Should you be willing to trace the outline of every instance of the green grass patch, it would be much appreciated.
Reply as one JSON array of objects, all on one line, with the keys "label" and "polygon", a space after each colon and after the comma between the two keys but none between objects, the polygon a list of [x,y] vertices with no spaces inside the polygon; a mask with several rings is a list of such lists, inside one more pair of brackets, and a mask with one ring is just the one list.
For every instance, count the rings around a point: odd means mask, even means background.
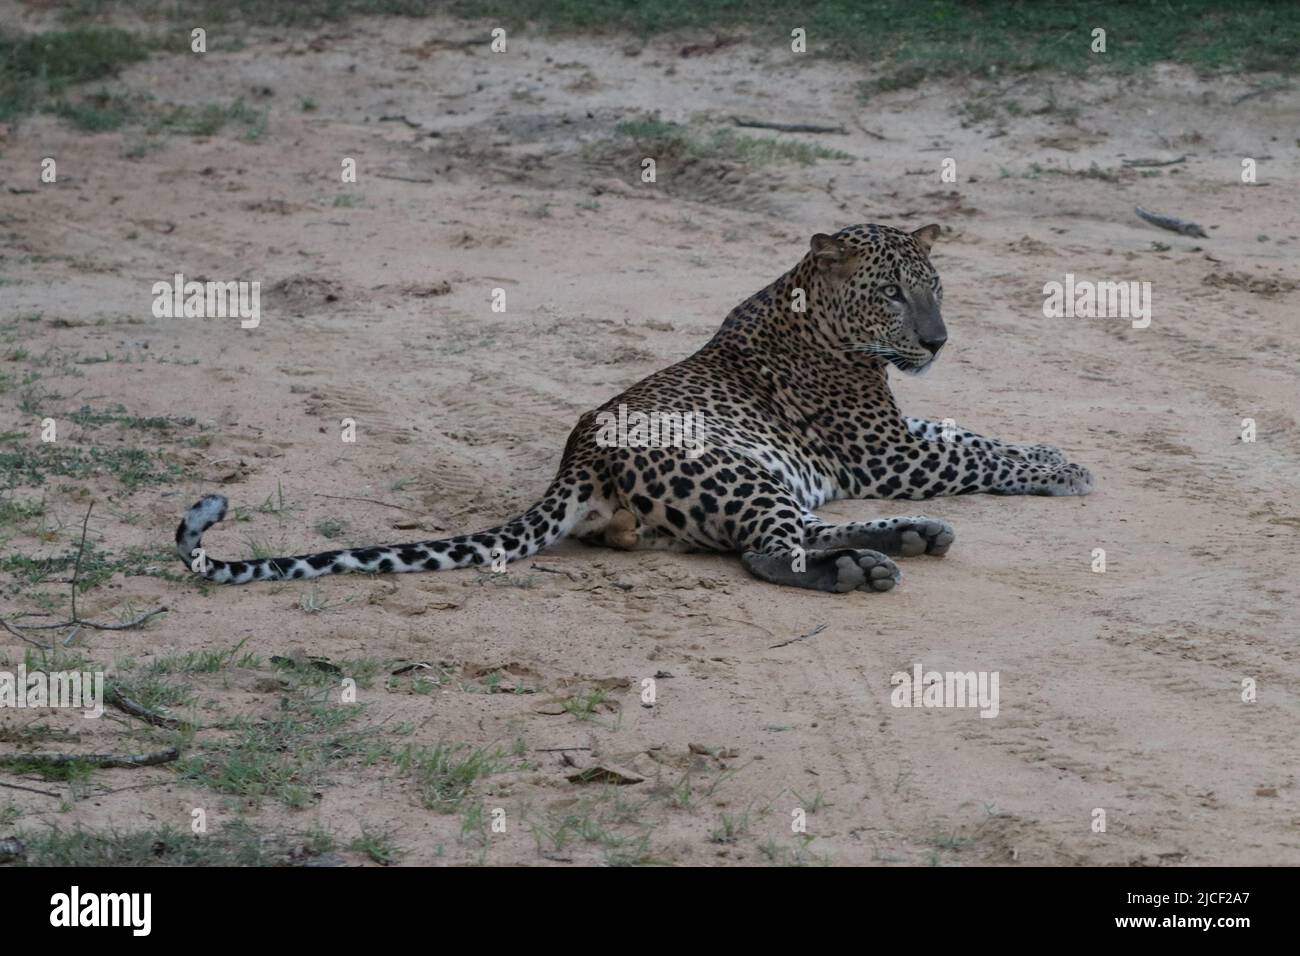
[{"label": "green grass patch", "polygon": [[[40,110],[50,111],[77,129],[88,133],[107,132],[138,124],[150,135],[164,133],[210,137],[233,125],[241,139],[259,140],[266,130],[266,113],[247,106],[242,100],[198,106],[177,106],[163,111],[149,103],[149,97],[127,97],[104,89],[88,94],[75,94],[75,85],[113,77],[124,66],[144,59],[160,45],[154,38],[122,29],[97,26],[81,26],[23,36],[0,29],[0,122]],[[135,149],[144,150],[139,140],[128,149],[128,156]],[[136,7],[144,14],[156,12],[139,3]]]},{"label": "green grass patch", "polygon": [[[160,547],[130,547],[121,552],[101,550],[91,541],[87,541],[82,552],[77,582],[78,592],[85,592],[103,583],[119,572],[126,576],[142,576],[165,560],[168,564],[173,558],[172,552]],[[36,557],[15,553],[0,557],[0,570],[13,575],[17,583],[28,586],[45,584],[54,574],[69,578],[77,565],[78,547],[74,547],[66,553]]]},{"label": "green grass patch", "polygon": [[335,540],[341,537],[347,532],[349,525],[346,520],[334,518],[325,518],[315,523],[314,530],[320,535],[330,540]]},{"label": "green grass patch", "polygon": [[114,829],[100,830],[75,829],[25,830],[15,834],[27,848],[20,865],[49,867],[156,866],[276,866],[301,864],[332,849],[333,837],[318,830],[297,834],[272,834],[260,831],[243,821],[236,821],[208,834],[198,835],[167,826],[130,831]]},{"label": "green grass patch", "polygon": [[132,32],[115,28],[96,26],[79,26],[74,28],[22,36],[5,31],[0,33],[0,122],[28,112],[61,95],[70,85],[114,76],[123,66],[143,59],[150,53],[151,45],[148,39]]},{"label": "green grass patch", "polygon": [[499,750],[475,749],[466,744],[439,744],[432,746],[407,745],[396,757],[395,761],[400,771],[414,781],[422,807],[442,813],[457,812],[479,781],[504,768],[504,754]]},{"label": "green grass patch", "polygon": [[46,503],[44,497],[38,501],[30,499],[22,500],[3,494],[0,498],[0,530],[11,527],[17,527],[39,518],[43,518],[46,513]]},{"label": "green grass patch", "polygon": [[[437,0],[174,0],[163,6],[155,0],[73,0],[61,15],[66,22],[116,11],[125,5],[144,15],[158,17],[169,16],[178,22],[243,26],[315,26],[344,20],[351,16],[388,15],[417,17],[446,11],[446,4]],[[209,28],[208,45],[210,50],[222,39],[221,35]]]},{"label": "green grass patch", "polygon": [[572,696],[563,700],[562,705],[565,711],[581,720],[589,720],[599,712],[609,696],[606,690],[599,688],[594,688],[583,693]]},{"label": "green grass patch", "polygon": [[[161,15],[152,0],[127,0],[136,11],[179,21],[243,25],[308,26],[364,15],[416,16],[449,13],[505,26],[512,34],[624,32],[647,38],[666,33],[730,31],[744,34],[751,43],[789,54],[792,28],[807,30],[809,54],[848,58],[883,67],[882,89],[911,85],[930,75],[1045,68],[1070,70],[1098,61],[1126,69],[1168,60],[1211,69],[1296,71],[1300,4],[1244,4],[1231,0],[1064,0],[1056,3],[1022,0],[824,0],[814,4],[793,0],[587,0],[177,0]],[[81,21],[124,5],[120,0],[80,0],[69,7],[64,17]],[[1106,28],[1108,54],[1094,57],[1089,48],[1092,29]]]},{"label": "green grass patch", "polygon": [[33,487],[43,485],[50,476],[84,479],[107,476],[113,478],[129,491],[155,484],[174,483],[182,477],[180,466],[165,461],[161,453],[148,449],[123,447],[75,446],[60,442],[15,446],[0,449],[0,486],[11,488],[23,486]]},{"label": "green grass patch", "polygon": [[345,727],[363,711],[360,705],[337,705],[327,699],[325,694],[283,697],[281,709],[270,719],[237,718],[223,726],[229,734],[226,739],[205,741],[197,752],[183,756],[177,767],[180,778],[255,802],[269,797],[293,809],[307,808],[327,782],[332,769],[357,760],[372,762],[387,752],[387,746],[377,742],[372,729],[349,730]]},{"label": "green grass patch", "polygon": [[[1024,0],[826,0],[813,4],[796,0],[610,0],[177,0],[162,11],[150,0],[126,0],[141,15],[183,23],[228,24],[235,28],[258,26],[313,26],[363,15],[419,16],[443,12],[505,26],[511,34],[629,33],[646,40],[656,35],[731,32],[780,56],[790,56],[791,29],[807,30],[808,55],[850,59],[881,70],[862,90],[867,96],[915,85],[932,76],[987,75],[1027,70],[1080,71],[1095,63],[1129,72],[1159,62],[1176,62],[1207,70],[1297,72],[1300,3],[1246,4],[1230,0],[1063,0],[1057,3]],[[93,51],[102,47],[109,56],[130,52],[129,40],[119,49],[106,39],[70,44],[77,57],[59,56],[58,66],[97,65]],[[78,0],[63,11],[68,22],[81,22],[124,5],[120,0]],[[1107,30],[1107,53],[1091,52],[1093,28]],[[210,45],[223,39],[230,29],[209,33]]]},{"label": "green grass patch", "polygon": [[719,825],[710,832],[710,842],[720,844],[734,844],[743,836],[748,835],[750,828],[750,821],[748,811],[738,815],[720,814]]},{"label": "green grass patch", "polygon": [[392,835],[387,831],[372,830],[364,826],[360,835],[350,842],[349,848],[352,852],[364,855],[374,862],[387,866],[397,861],[398,849]]},{"label": "green grass patch", "polygon": [[145,672],[154,675],[167,675],[187,673],[214,673],[233,667],[256,669],[262,666],[261,658],[251,652],[242,651],[246,641],[241,641],[228,649],[195,651],[157,658],[146,665]]},{"label": "green grass patch", "polygon": [[283,657],[272,657],[271,663],[278,673],[294,681],[295,685],[304,688],[317,688],[336,687],[344,679],[353,679],[359,689],[367,689],[374,686],[376,677],[389,671],[390,667],[383,661],[373,658],[343,658],[327,661],[322,658],[310,658],[299,660]]},{"label": "green grass patch", "polygon": [[264,136],[266,125],[266,113],[251,109],[239,99],[229,104],[206,104],[202,106],[179,106],[153,119],[146,125],[150,133],[162,132],[203,137],[212,136],[222,131],[229,125],[235,126],[239,137],[246,140],[255,141]]},{"label": "green grass patch", "polygon": [[[904,88],[936,75],[979,75],[1036,69],[1074,71],[1096,64],[1128,70],[1168,61],[1206,69],[1296,72],[1300,65],[1296,47],[1300,31],[1300,4],[1243,4],[1227,0],[1167,0],[1158,4],[1134,0],[1067,0],[1057,3],[1016,0],[825,0],[812,4],[796,0],[771,0],[760,5],[744,0],[454,0],[449,9],[461,15],[499,20],[509,29],[541,29],[559,32],[626,31],[647,38],[664,32],[734,30],[781,55],[790,55],[791,29],[806,29],[809,54],[851,59],[883,68],[875,91]],[[1107,53],[1091,53],[1092,29],[1107,30]]]},{"label": "green grass patch", "polygon": [[108,424],[114,424],[133,429],[161,431],[170,429],[177,426],[186,427],[195,425],[195,418],[189,417],[150,416],[145,417],[128,414],[126,409],[121,403],[107,409],[97,410],[88,405],[83,406],[77,411],[66,416],[72,422],[83,427],[98,427]]},{"label": "green grass patch", "polygon": [[111,682],[120,692],[149,710],[165,713],[179,708],[192,706],[197,702],[192,686],[149,673],[136,675],[116,675]]},{"label": "green grass patch", "polygon": [[75,787],[87,783],[96,769],[92,763],[81,761],[71,761],[54,763],[34,757],[30,759],[19,759],[6,763],[4,768],[6,772],[21,775],[31,775],[47,781],[69,784]]},{"label": "green grass patch", "polygon": [[119,129],[126,125],[137,113],[127,98],[101,91],[76,101],[60,100],[54,107],[54,113],[79,130],[92,133],[107,132]]},{"label": "green grass patch", "polygon": [[566,854],[576,847],[586,845],[600,851],[606,864],[613,866],[641,865],[654,863],[650,842],[652,827],[644,820],[648,803],[627,798],[618,792],[618,787],[609,787],[591,796],[585,796],[568,808],[548,812],[544,818],[529,820],[527,825],[539,852],[544,855]]}]

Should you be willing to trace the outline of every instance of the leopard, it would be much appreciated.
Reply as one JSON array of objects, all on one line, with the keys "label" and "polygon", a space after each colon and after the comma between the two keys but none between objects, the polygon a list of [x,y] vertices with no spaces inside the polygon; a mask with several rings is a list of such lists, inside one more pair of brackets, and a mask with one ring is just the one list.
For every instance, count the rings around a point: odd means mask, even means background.
[{"label": "leopard", "polygon": [[957,427],[954,421],[904,416],[889,385],[889,371],[918,375],[934,366],[949,337],[942,315],[943,286],[929,255],[943,230],[936,223],[910,231],[880,224],[860,224],[814,235],[796,265],[733,308],[711,339],[688,357],[637,382],[599,407],[581,414],[566,443],[554,478],[538,502],[500,526],[478,532],[404,544],[346,548],[287,557],[224,561],[206,556],[201,537],[227,514],[225,497],[210,493],[191,506],[175,531],[176,554],[196,573],[215,584],[304,579],[335,573],[436,571],[488,566],[497,571],[568,538],[612,549],[727,553],[759,581],[822,592],[888,593],[902,579],[895,557],[943,556],[956,539],[948,521],[922,514],[833,523],[818,517],[817,508],[836,499],[925,499],[964,494],[1079,496],[1092,491],[1092,474],[1050,444],[1013,444]]}]

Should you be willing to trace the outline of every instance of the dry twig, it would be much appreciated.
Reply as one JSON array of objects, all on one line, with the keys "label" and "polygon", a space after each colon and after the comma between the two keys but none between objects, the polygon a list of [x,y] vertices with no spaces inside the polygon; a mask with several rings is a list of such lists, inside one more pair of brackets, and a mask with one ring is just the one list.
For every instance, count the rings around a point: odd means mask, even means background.
[{"label": "dry twig", "polygon": [[1144,220],[1158,227],[1187,236],[1209,238],[1201,225],[1173,217],[1151,212],[1135,206],[1135,213]]},{"label": "dry twig", "polygon": [[105,696],[107,702],[129,714],[139,718],[153,725],[174,729],[181,723],[178,719],[149,709],[123,694],[117,687],[110,687]]},{"label": "dry twig", "polygon": [[1174,165],[1182,163],[1188,158],[1184,155],[1170,160],[1161,160],[1148,158],[1128,159],[1122,160],[1122,164],[1127,167],[1161,167]]},{"label": "dry twig", "polygon": [[70,585],[71,618],[57,623],[19,625],[0,619],[0,625],[10,633],[43,650],[50,651],[56,649],[53,641],[48,645],[42,644],[19,630],[57,630],[67,628],[72,628],[62,642],[65,647],[74,639],[80,628],[87,627],[99,630],[124,630],[136,627],[153,617],[166,611],[168,607],[164,606],[143,613],[128,621],[114,624],[85,620],[79,617],[76,606],[78,581],[85,548],[89,520],[94,504],[92,500],[84,517],[80,541]]},{"label": "dry twig", "polygon": [[770,649],[780,648],[806,639],[816,635],[822,632],[826,629],[827,625],[823,623],[818,625],[808,632],[777,644],[771,645]]},{"label": "dry twig", "polygon": [[338,500],[349,500],[366,502],[400,510],[415,514],[422,514],[422,512],[402,506],[368,498],[351,496],[340,496],[318,493],[314,496]]},{"label": "dry twig", "polygon": [[31,764],[39,764],[53,767],[80,764],[90,765],[99,768],[132,768],[158,765],[178,759],[179,751],[175,747],[156,752],[136,755],[128,754],[77,754],[55,753],[21,753],[0,755],[0,766],[25,766]]},{"label": "dry twig", "polygon": [[767,129],[790,133],[832,134],[847,135],[846,127],[798,123],[789,124],[772,122],[742,117],[733,116],[732,120],[735,125],[741,127]]}]

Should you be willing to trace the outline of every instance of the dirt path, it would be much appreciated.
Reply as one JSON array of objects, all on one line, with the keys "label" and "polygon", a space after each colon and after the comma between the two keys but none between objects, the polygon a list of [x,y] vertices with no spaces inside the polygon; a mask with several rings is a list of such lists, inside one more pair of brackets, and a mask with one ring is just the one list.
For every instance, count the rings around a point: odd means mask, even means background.
[{"label": "dirt path", "polygon": [[[44,117],[8,132],[0,162],[3,186],[33,188],[41,157],[57,157],[60,184],[2,197],[5,348],[27,350],[40,381],[0,395],[0,432],[23,432],[84,406],[195,421],[146,433],[120,424],[69,426],[73,443],[158,449],[182,477],[127,490],[109,474],[46,479],[44,521],[7,530],[6,554],[66,555],[90,492],[100,496],[91,535],[104,552],[138,551],[142,573],[116,574],[84,597],[87,614],[164,604],[172,611],[145,630],[84,635],[86,654],[109,671],[241,644],[261,665],[182,675],[193,699],[178,709],[209,726],[188,779],[162,769],[97,773],[65,810],[46,797],[5,791],[23,826],[187,828],[195,806],[216,826],[240,818],[265,831],[334,830],[346,860],[357,832],[388,834],[401,862],[944,863],[1300,863],[1295,756],[1300,664],[1292,612],[1297,605],[1296,252],[1300,239],[1294,90],[1227,106],[1246,84],[1206,84],[1173,69],[1139,80],[920,87],[857,102],[855,70],[745,45],[686,59],[667,40],[631,54],[624,41],[512,39],[507,55],[441,43],[482,32],[437,21],[360,21],[318,34],[286,32],[195,61],[161,57],[126,72],[119,86],[176,105],[245,100],[268,115],[262,137],[166,138],[132,156],[130,134],[85,135]],[[908,560],[902,586],[886,596],[823,596],[759,585],[730,558],[601,552],[571,542],[496,576],[472,571],[223,590],[158,577],[177,517],[200,492],[221,491],[242,511],[206,541],[219,558],[245,557],[251,544],[295,552],[469,530],[519,512],[545,487],[576,415],[703,343],[733,304],[793,264],[813,233],[860,221],[948,227],[933,254],[945,283],[950,349],[927,377],[895,381],[905,410],[1018,441],[1050,441],[1093,470],[1098,490],[1086,499],[968,497],[923,506],[956,526],[959,540],[945,560]],[[376,672],[350,725],[400,749],[449,742],[502,752],[465,798],[425,809],[418,772],[355,752],[301,782],[304,798],[220,777],[236,716],[272,720],[283,689],[267,661],[297,653],[355,662],[423,661],[432,684]],[[652,109],[665,121],[717,126],[735,114],[846,126],[847,136],[796,136],[853,157],[763,166],[681,155],[662,159],[656,186],[636,182],[640,152],[614,126]],[[153,318],[149,289],[174,275],[261,280],[263,321]],[[1000,673],[1000,714],[891,707],[890,676],[919,662],[927,669]],[[1152,283],[1153,321],[1043,318],[1043,285],[1065,275]],[[90,750],[134,745],[126,723],[48,716]],[[1135,203],[1205,223],[1209,240],[1162,233],[1132,215]],[[66,592],[56,576],[18,596],[13,575],[6,603],[36,611]],[[568,775],[599,764],[646,779],[623,787],[570,783]],[[886,502],[838,502],[825,513],[854,519],[915,510]],[[1183,156],[1176,166],[1129,168],[1123,159]],[[1242,156],[1258,160],[1259,185],[1239,183]],[[10,747],[29,718],[0,713]],[[358,183],[338,183],[343,158],[357,159]],[[339,441],[343,417],[357,420],[356,444]],[[956,158],[957,183],[939,180],[943,158]],[[1258,441],[1241,442],[1242,418],[1256,420]],[[491,312],[492,289],[506,290],[507,313]],[[1258,682],[1258,701],[1242,703],[1244,678]],[[407,510],[316,495],[376,498]],[[1106,549],[1106,573],[1092,572],[1094,548]],[[790,832],[803,807],[810,841]]]}]

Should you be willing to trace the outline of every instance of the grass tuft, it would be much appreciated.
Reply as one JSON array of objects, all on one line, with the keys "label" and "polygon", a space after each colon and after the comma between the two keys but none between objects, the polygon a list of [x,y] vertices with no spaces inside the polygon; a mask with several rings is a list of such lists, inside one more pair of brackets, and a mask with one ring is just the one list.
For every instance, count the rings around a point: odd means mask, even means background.
[{"label": "grass tuft", "polygon": [[126,30],[96,26],[81,26],[66,30],[52,31],[25,36],[0,33],[0,122],[28,112],[61,95],[69,85],[114,76],[123,66],[144,59],[152,47],[146,38]]}]

